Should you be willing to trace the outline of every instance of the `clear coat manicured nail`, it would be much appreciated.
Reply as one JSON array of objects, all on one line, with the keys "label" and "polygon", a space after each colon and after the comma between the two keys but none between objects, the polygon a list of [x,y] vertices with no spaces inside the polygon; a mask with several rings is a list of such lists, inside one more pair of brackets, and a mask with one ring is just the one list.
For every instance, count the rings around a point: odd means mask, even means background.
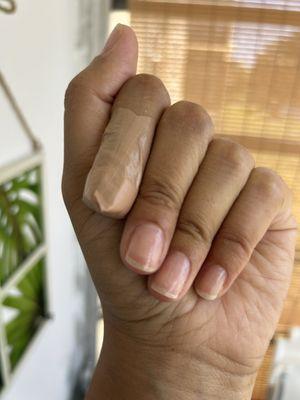
[{"label": "clear coat manicured nail", "polygon": [[166,258],[160,269],[156,274],[153,279],[151,283],[151,288],[155,291],[170,299],[176,299],[180,294],[188,278],[190,270],[190,262],[188,258],[184,253],[177,251],[172,251]]},{"label": "clear coat manicured nail", "polygon": [[212,265],[208,267],[195,288],[198,295],[207,300],[214,300],[218,297],[224,286],[227,277],[227,273],[224,268],[218,265]]},{"label": "clear coat manicured nail", "polygon": [[144,272],[154,272],[159,268],[159,264],[161,257],[163,249],[163,233],[161,229],[156,225],[151,223],[144,223],[146,224],[139,225],[134,231],[131,237],[125,257],[125,261],[131,266],[135,268]]}]

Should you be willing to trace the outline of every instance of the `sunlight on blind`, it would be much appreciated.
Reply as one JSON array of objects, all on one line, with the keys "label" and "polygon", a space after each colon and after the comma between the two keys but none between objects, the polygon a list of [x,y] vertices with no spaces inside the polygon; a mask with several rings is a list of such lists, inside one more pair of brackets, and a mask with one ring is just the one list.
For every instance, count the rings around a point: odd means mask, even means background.
[{"label": "sunlight on blind", "polygon": [[283,10],[300,11],[300,7],[299,0],[236,0],[175,0],[132,0],[137,2],[154,3],[162,3],[169,4],[174,3],[178,4],[199,5],[208,5],[219,6],[236,7],[257,8],[261,8],[275,10]]},{"label": "sunlight on blind", "polygon": [[[139,72],[146,72],[159,76],[167,86],[173,102],[184,99],[199,103],[207,109],[213,118],[217,134],[224,135],[240,142],[250,149],[256,158],[257,164],[270,167],[282,175],[293,190],[295,202],[294,210],[296,217],[300,221],[300,28],[300,0],[234,0],[230,1],[172,0],[130,0],[131,24],[137,33],[140,45]],[[277,331],[285,334],[291,325],[300,324],[300,239],[296,264],[291,290]],[[254,399],[263,399],[268,367],[271,361],[271,349],[259,377]]]}]

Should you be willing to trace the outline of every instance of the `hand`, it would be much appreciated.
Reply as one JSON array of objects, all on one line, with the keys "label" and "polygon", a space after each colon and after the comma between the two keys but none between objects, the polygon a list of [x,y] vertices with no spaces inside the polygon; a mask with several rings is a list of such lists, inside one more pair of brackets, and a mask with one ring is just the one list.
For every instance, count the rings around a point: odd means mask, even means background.
[{"label": "hand", "polygon": [[[137,41],[130,27],[118,26],[103,53],[70,83],[66,96],[65,131],[65,159],[63,179],[63,192],[66,205],[102,303],[105,325],[104,343],[100,359],[87,399],[250,399],[255,377],[275,329],[287,291],[293,264],[297,224],[291,214],[291,194],[281,178],[273,171],[263,168],[255,168],[253,159],[246,149],[230,141],[213,138],[211,119],[200,106],[187,102],[180,102],[170,107],[168,92],[155,76],[136,75]],[[148,158],[146,167],[140,174],[139,190],[136,200],[133,191],[124,204],[117,201],[113,174],[109,182],[99,169],[100,190],[97,203],[104,216],[88,208],[82,200],[88,173],[91,187],[96,184],[93,164],[99,149],[101,137],[108,123],[115,126],[114,140],[126,147],[126,137],[117,131],[123,127],[121,109],[149,117],[132,124],[149,123],[145,129],[147,136],[138,168],[144,168],[143,157]],[[104,162],[118,162],[113,153]],[[87,193],[85,201],[96,207],[91,201],[92,193]],[[131,162],[129,153],[120,162]],[[117,210],[118,219],[108,216]],[[156,132],[150,152],[150,146],[155,126]],[[107,189],[109,201],[102,196]],[[106,165],[113,171],[115,165]],[[108,204],[114,204],[114,211]]]}]

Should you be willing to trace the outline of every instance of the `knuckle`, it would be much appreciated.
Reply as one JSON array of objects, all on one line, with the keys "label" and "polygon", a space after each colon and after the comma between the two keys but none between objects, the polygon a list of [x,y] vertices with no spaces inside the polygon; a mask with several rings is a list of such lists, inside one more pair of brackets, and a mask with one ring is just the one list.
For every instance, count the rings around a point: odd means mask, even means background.
[{"label": "knuckle", "polygon": [[211,119],[209,115],[205,109],[201,106],[195,103],[187,101],[179,101],[167,109],[164,115],[164,119],[166,119],[172,123],[178,125],[180,125],[188,123],[190,129],[202,133],[203,131],[209,133],[207,134],[212,135],[212,130],[213,124]]},{"label": "knuckle", "polygon": [[170,110],[171,115],[174,116],[178,115],[181,117],[186,117],[186,118],[190,117],[190,118],[199,120],[200,118],[205,119],[205,118],[209,118],[209,116],[205,109],[203,108],[199,105],[195,103],[189,101],[183,100],[181,100],[172,105],[169,110]]},{"label": "knuckle", "polygon": [[139,92],[150,93],[153,95],[151,96],[156,96],[165,97],[168,103],[170,103],[170,100],[169,95],[162,81],[157,77],[151,74],[150,74],[142,73],[144,74],[139,74],[129,79],[128,84],[129,85],[133,88]]},{"label": "knuckle", "polygon": [[250,152],[246,148],[240,144],[236,142],[223,138],[216,138],[211,142],[210,146],[213,153],[224,160],[232,166],[239,169],[245,167],[250,168],[254,168],[254,159]]},{"label": "knuckle", "polygon": [[227,249],[231,252],[240,260],[247,260],[251,257],[253,250],[250,240],[245,233],[236,233],[229,231],[223,231],[219,233],[218,241]]},{"label": "knuckle", "polygon": [[211,243],[212,239],[213,236],[208,224],[203,221],[200,220],[200,218],[198,219],[181,218],[178,222],[176,229],[180,232],[185,234],[192,238],[198,243],[204,243],[208,244]]},{"label": "knuckle", "polygon": [[71,80],[71,81],[68,85],[65,94],[64,102],[65,110],[71,110],[75,108],[78,104],[83,94],[88,90],[86,86],[84,84],[80,74]]},{"label": "knuckle", "polygon": [[139,197],[140,199],[149,203],[154,206],[158,206],[170,210],[178,212],[181,206],[181,198],[179,189],[169,182],[157,179],[152,178],[151,182],[147,182],[147,184],[141,186]]},{"label": "knuckle", "polygon": [[260,196],[268,198],[284,200],[284,192],[285,184],[281,177],[274,171],[270,169],[263,167],[259,167],[254,170],[254,182],[255,188],[257,192]]}]

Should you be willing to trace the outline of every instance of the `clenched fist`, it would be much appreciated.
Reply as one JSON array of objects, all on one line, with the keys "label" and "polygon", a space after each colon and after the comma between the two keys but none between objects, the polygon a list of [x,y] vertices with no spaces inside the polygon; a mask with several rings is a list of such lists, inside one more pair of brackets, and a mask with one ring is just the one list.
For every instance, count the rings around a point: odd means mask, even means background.
[{"label": "clenched fist", "polygon": [[293,265],[296,231],[296,224],[291,212],[291,194],[284,182],[275,172],[265,168],[257,168],[250,153],[239,144],[213,136],[213,125],[207,112],[198,105],[184,101],[171,105],[167,90],[158,78],[148,75],[136,75],[137,43],[133,30],[124,26],[117,26],[102,53],[70,83],[66,96],[65,129],[65,159],[63,179],[63,192],[66,205],[102,303],[105,326],[104,345],[87,399],[165,400],[174,399],[250,399],[256,374],[275,329],[286,294]]}]

